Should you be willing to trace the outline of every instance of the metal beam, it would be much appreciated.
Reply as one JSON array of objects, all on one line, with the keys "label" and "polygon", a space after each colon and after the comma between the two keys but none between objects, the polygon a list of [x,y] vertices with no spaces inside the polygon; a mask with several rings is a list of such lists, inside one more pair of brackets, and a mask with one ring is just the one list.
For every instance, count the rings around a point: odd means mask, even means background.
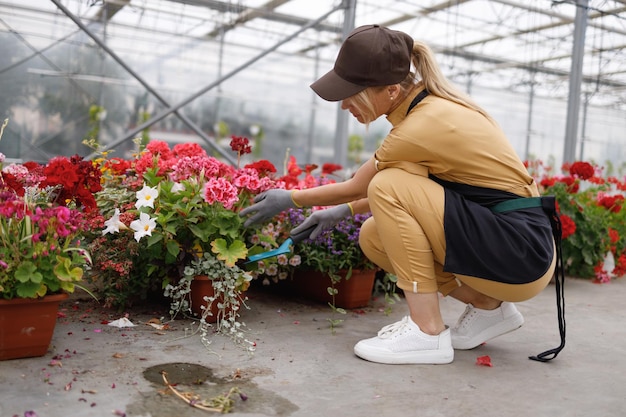
[{"label": "metal beam", "polygon": [[[105,151],[110,149],[125,141],[133,138],[145,129],[148,128],[196,99],[233,76],[240,72],[244,69],[249,67],[254,63],[277,49],[284,44],[292,40],[307,30],[313,27],[341,8],[341,6],[334,8],[317,19],[300,28],[292,34],[286,37],[268,49],[255,56],[203,88],[194,94],[174,105],[170,106],[137,127],[123,137],[113,142],[102,150]],[[86,158],[94,158],[97,154],[91,154]]]},{"label": "metal beam", "polygon": [[[247,7],[236,5],[231,2],[216,0],[171,0],[169,1],[213,9],[223,13],[229,12],[239,14],[232,22],[218,26],[204,36],[210,38],[214,38],[225,32],[254,19],[258,18],[290,24],[297,26],[303,26],[309,23],[310,19],[279,13],[273,11],[278,7],[290,1],[291,0],[271,0],[259,7]],[[323,22],[319,22],[313,28],[321,31],[340,32],[341,28],[334,25],[327,24]]]},{"label": "metal beam", "polygon": [[[140,76],[131,68],[97,36],[63,5],[57,0],[51,0],[55,5],[90,37],[110,56],[138,81],[166,107],[170,106],[167,101]],[[220,147],[194,123],[183,114],[175,110],[171,111],[178,117],[210,146],[219,153],[229,162],[233,165],[237,163],[236,159],[226,152]],[[126,140],[134,138],[136,134],[145,129],[141,129]],[[105,150],[112,148],[109,145]],[[96,156],[92,154],[90,158]]]},{"label": "metal beam", "polygon": [[[537,63],[547,61],[544,59],[527,62],[517,62],[502,58],[451,48],[440,47],[433,45],[432,47],[433,51],[444,55],[460,57],[467,60],[472,60],[497,65],[497,68],[480,70],[483,72],[508,68],[515,68],[549,75],[553,75],[561,77],[569,77],[570,72],[565,70],[561,70],[540,65]],[[582,80],[586,83],[596,83],[600,85],[611,87],[626,87],[626,82],[603,79],[598,80],[596,76],[583,76]]]},{"label": "metal beam", "polygon": [[98,11],[95,17],[96,20],[101,21],[103,20],[103,18],[107,21],[113,18],[113,16],[130,3],[130,0],[119,0],[113,1],[109,0],[105,1],[101,8]]}]

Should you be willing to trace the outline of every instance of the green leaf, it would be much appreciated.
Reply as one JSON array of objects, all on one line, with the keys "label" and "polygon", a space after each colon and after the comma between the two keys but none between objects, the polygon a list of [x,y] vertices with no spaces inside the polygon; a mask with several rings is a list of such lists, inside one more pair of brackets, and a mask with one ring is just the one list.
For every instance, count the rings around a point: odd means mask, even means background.
[{"label": "green leaf", "polygon": [[180,251],[180,245],[175,241],[171,240],[167,242],[166,246],[167,252],[173,256],[175,258],[179,255]]},{"label": "green leaf", "polygon": [[47,287],[40,283],[36,283],[31,281],[23,284],[18,287],[16,292],[19,297],[24,298],[36,298],[39,296],[44,296],[47,291]]},{"label": "green leaf", "polygon": [[244,259],[247,255],[248,251],[244,243],[239,240],[234,241],[229,247],[225,239],[220,238],[211,242],[212,252],[216,254],[216,258],[224,262],[226,266],[231,267],[235,266],[236,262],[241,259]]},{"label": "green leaf", "polygon": [[38,285],[42,282],[43,278],[42,273],[37,272],[37,268],[31,261],[27,261],[20,264],[16,270],[15,275],[16,280],[22,283],[32,282]]},{"label": "green leaf", "polygon": [[79,267],[72,268],[72,261],[70,258],[57,255],[57,263],[53,270],[57,278],[61,281],[68,282],[72,282],[81,280],[83,275],[83,269]]}]

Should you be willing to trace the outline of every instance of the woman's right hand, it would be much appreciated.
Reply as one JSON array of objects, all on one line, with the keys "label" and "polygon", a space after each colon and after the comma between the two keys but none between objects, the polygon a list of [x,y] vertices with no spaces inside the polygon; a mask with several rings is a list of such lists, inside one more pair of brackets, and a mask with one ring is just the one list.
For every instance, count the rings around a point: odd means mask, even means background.
[{"label": "woman's right hand", "polygon": [[277,214],[287,209],[297,207],[293,200],[291,195],[292,191],[281,189],[272,189],[260,194],[254,198],[254,204],[240,211],[240,216],[244,217],[251,214],[244,223],[245,227],[272,219]]}]

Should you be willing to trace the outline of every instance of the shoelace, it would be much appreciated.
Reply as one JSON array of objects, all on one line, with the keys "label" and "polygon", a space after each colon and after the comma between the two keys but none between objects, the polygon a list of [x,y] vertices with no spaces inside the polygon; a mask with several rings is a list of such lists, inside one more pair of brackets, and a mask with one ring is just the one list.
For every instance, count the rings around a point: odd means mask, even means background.
[{"label": "shoelace", "polygon": [[398,332],[403,330],[408,324],[408,316],[406,316],[399,321],[383,327],[378,333],[378,337],[385,339],[389,338]]},{"label": "shoelace", "polygon": [[454,328],[456,330],[466,327],[470,320],[469,319],[474,316],[475,311],[474,307],[470,304],[468,304],[465,309],[464,313],[460,316]]}]

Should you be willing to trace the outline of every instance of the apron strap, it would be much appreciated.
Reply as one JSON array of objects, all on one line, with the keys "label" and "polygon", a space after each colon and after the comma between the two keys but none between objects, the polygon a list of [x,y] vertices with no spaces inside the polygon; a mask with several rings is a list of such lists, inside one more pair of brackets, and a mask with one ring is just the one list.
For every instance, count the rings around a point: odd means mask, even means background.
[{"label": "apron strap", "polygon": [[530,356],[529,359],[544,362],[554,359],[561,352],[565,345],[566,330],[565,315],[564,286],[565,278],[563,261],[562,256],[562,247],[561,243],[562,231],[560,219],[559,215],[556,209],[555,196],[545,196],[541,198],[543,210],[549,215],[555,241],[557,256],[557,263],[555,273],[555,284],[559,332],[561,341],[559,346],[541,353],[535,356]]}]

